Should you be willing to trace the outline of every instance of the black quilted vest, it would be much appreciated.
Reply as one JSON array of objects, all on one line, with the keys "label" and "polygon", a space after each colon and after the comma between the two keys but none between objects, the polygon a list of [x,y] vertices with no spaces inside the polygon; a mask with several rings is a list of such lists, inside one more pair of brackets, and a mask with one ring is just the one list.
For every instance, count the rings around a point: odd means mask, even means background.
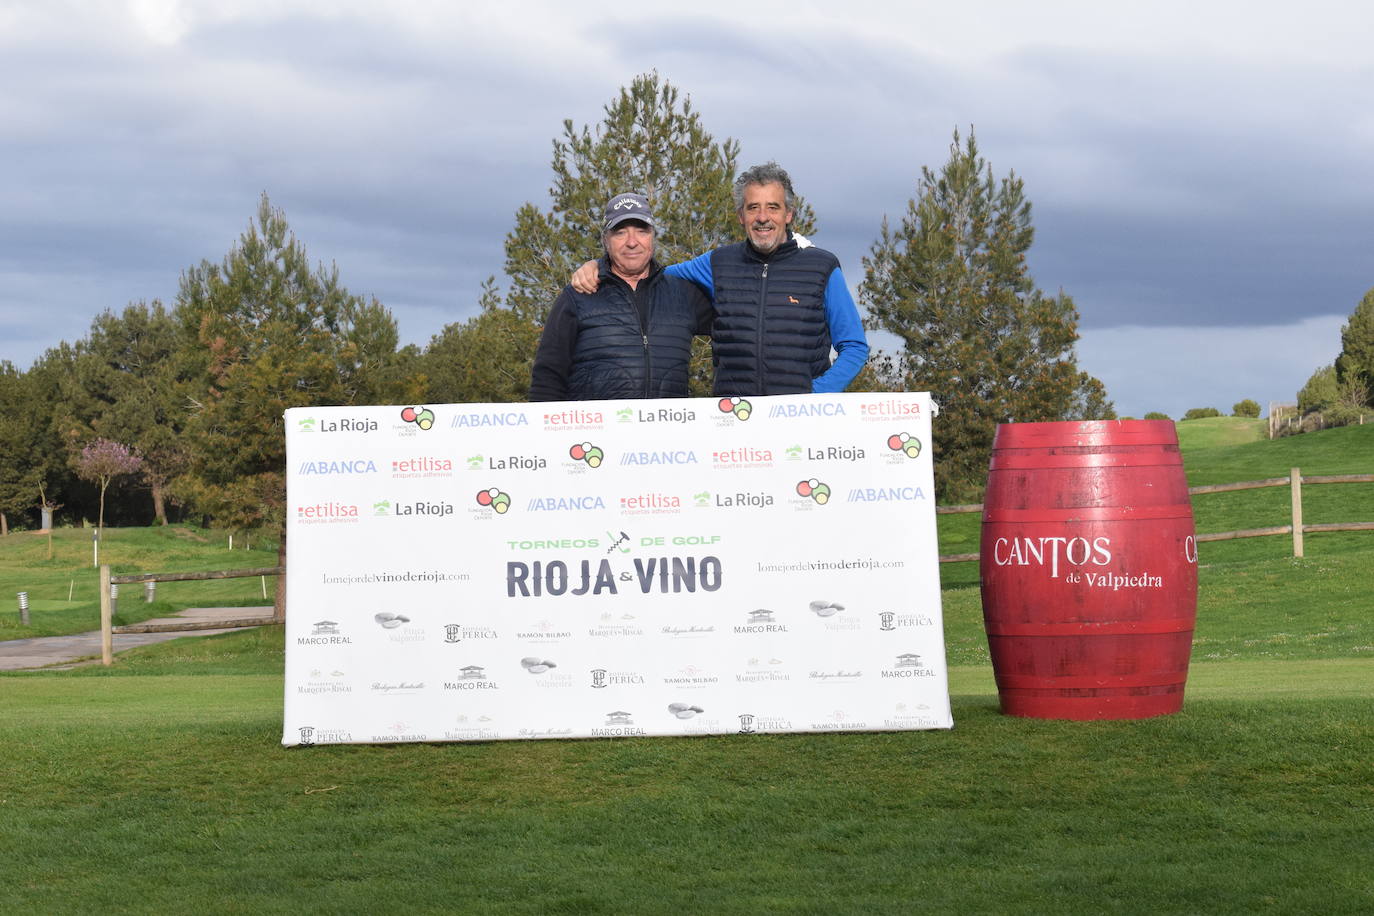
[{"label": "black quilted vest", "polygon": [[715,369],[714,393],[718,396],[737,396],[810,393],[812,381],[830,367],[831,342],[824,307],[825,286],[839,261],[829,252],[815,248],[798,248],[791,238],[772,253],[764,256],[746,242],[716,249],[711,257],[716,315],[712,331],[713,360]]},{"label": "black quilted vest", "polygon": [[663,274],[656,263],[650,276],[639,282],[637,291],[604,268],[604,260],[599,289],[593,294],[574,294],[579,330],[569,382],[569,397],[580,400],[686,397],[692,335],[696,319],[690,282]]}]

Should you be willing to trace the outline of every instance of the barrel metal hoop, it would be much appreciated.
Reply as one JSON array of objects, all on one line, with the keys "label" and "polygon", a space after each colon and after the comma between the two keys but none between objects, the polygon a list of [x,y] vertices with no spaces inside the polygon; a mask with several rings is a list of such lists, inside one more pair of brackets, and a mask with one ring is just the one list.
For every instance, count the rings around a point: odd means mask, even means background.
[{"label": "barrel metal hoop", "polygon": [[985,620],[985,629],[989,636],[1008,637],[1102,637],[1191,632],[1195,629],[1195,618],[1165,618],[1133,621],[1054,623],[1022,623]]}]

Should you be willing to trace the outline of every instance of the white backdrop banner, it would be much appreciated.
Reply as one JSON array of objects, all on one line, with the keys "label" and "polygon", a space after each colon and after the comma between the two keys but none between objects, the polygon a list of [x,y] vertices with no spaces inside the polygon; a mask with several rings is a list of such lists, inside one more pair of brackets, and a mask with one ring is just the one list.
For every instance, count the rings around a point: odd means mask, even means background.
[{"label": "white backdrop banner", "polygon": [[284,745],[744,733],[908,730],[951,727],[939,584],[928,394],[847,394],[755,398],[291,409],[286,414],[288,457],[288,555]]}]

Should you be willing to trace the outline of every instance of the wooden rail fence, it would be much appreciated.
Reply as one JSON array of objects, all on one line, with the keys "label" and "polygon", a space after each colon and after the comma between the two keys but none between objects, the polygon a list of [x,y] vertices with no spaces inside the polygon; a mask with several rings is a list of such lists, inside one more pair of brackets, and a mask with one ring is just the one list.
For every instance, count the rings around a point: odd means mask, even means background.
[{"label": "wooden rail fence", "polygon": [[[1196,535],[1197,541],[1202,542],[1287,534],[1293,534],[1293,557],[1304,557],[1303,534],[1310,532],[1355,531],[1374,530],[1374,522],[1356,522],[1317,524],[1304,524],[1302,509],[1302,484],[1374,483],[1374,474],[1313,476],[1302,476],[1299,468],[1292,468],[1289,476],[1262,480],[1201,486],[1189,488],[1189,495],[1194,495],[1271,487],[1291,486],[1291,524],[1285,525]],[[981,512],[984,507],[980,504],[937,507],[937,514],[951,514]],[[940,563],[974,561],[979,559],[979,553],[939,556]]]},{"label": "wooden rail fence", "polygon": [[[230,570],[172,573],[150,573],[112,576],[109,565],[100,566],[99,590],[100,594],[102,662],[105,666],[111,665],[113,657],[113,635],[116,629],[112,624],[114,609],[114,586],[125,584],[180,581],[202,581],[235,578],[275,576],[286,573],[283,566]],[[258,625],[263,622],[263,618],[244,618],[240,620],[217,621],[210,623],[191,621],[172,624],[136,624],[116,628],[119,633],[139,633],[176,631]]]}]

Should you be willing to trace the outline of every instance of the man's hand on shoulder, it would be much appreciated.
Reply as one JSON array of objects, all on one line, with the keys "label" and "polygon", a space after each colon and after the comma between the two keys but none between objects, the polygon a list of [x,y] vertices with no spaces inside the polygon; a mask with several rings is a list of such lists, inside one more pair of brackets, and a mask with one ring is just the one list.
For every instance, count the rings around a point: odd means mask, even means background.
[{"label": "man's hand on shoulder", "polygon": [[573,273],[570,283],[574,290],[583,294],[589,294],[595,292],[599,286],[599,273],[597,261],[593,260],[586,262]]}]

